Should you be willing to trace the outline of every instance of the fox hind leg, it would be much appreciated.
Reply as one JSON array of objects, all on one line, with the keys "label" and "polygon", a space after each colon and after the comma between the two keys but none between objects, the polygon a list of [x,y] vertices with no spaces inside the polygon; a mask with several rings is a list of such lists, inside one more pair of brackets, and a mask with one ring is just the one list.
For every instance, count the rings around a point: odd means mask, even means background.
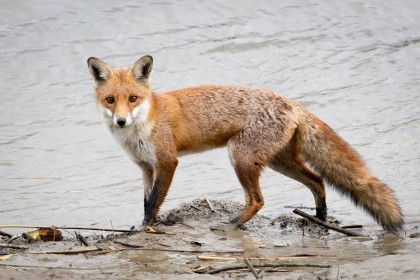
[{"label": "fox hind leg", "polygon": [[327,214],[326,197],[325,186],[322,178],[308,167],[306,165],[302,156],[298,154],[293,152],[293,150],[288,147],[280,153],[269,163],[269,167],[274,170],[292,179],[296,180],[300,182],[310,189],[313,194],[315,199],[316,209],[316,217],[324,221],[326,220]]},{"label": "fox hind leg", "polygon": [[[259,182],[259,178],[262,170],[278,152],[282,150],[290,140],[295,130],[295,126],[284,123],[283,128],[276,131],[265,129],[269,124],[264,126],[264,122],[256,122],[247,127],[236,135],[231,138],[228,143],[229,157],[238,178],[244,190],[246,202],[242,213],[230,222],[236,225],[234,226],[239,226],[246,222],[250,219],[263,207],[264,201]],[[277,124],[273,122],[273,126]]]},{"label": "fox hind leg", "polygon": [[264,201],[261,191],[259,183],[259,178],[262,168],[253,158],[236,151],[233,147],[230,151],[231,159],[235,172],[244,190],[245,194],[245,200],[246,200],[244,209],[242,213],[231,221],[235,226],[239,226],[246,222],[250,219],[263,207]]}]

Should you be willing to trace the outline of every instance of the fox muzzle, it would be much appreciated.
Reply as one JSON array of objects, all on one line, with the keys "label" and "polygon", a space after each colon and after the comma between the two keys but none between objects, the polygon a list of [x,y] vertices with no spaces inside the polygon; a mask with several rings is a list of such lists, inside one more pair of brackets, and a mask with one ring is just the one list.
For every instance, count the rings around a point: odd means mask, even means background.
[{"label": "fox muzzle", "polygon": [[116,122],[120,127],[124,127],[125,126],[127,121],[126,118],[118,118]]}]

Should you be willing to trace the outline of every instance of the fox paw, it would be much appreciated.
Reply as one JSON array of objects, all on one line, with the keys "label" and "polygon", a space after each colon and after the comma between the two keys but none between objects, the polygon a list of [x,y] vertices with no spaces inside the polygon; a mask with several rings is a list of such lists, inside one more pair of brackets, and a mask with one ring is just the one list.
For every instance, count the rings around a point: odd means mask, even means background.
[{"label": "fox paw", "polygon": [[317,208],[316,209],[316,213],[315,217],[325,222],[327,217],[327,208],[321,208],[323,209]]}]

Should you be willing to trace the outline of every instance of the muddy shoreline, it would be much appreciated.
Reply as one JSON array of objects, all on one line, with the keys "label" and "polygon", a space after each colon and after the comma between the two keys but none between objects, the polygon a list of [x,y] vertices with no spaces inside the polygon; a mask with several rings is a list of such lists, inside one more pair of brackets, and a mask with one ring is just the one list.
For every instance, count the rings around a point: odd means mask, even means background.
[{"label": "muddy shoreline", "polygon": [[[283,215],[275,219],[257,215],[240,230],[229,229],[223,226],[242,209],[242,204],[232,202],[211,200],[213,211],[205,199],[192,201],[160,215],[160,222],[152,228],[158,232],[142,232],[134,234],[120,234],[82,231],[90,246],[84,245],[74,237],[74,232],[68,231],[64,232],[65,237],[63,241],[49,242],[40,241],[29,244],[23,239],[17,239],[11,243],[29,246],[27,250],[5,248],[1,249],[0,274],[2,279],[78,279],[147,279],[151,277],[161,279],[215,279],[231,277],[243,279],[256,279],[244,262],[245,257],[255,266],[258,276],[264,279],[326,279],[367,279],[371,278],[392,279],[399,276],[405,279],[413,279],[420,275],[420,269],[416,264],[420,256],[416,226],[397,237],[383,232],[364,229],[354,230],[370,237],[348,237],[339,233],[333,232],[311,223],[292,213]],[[234,266],[246,267],[213,274],[206,274],[214,270]],[[84,253],[61,254],[65,250],[92,250]],[[340,223],[336,218],[329,217],[329,222]]]}]

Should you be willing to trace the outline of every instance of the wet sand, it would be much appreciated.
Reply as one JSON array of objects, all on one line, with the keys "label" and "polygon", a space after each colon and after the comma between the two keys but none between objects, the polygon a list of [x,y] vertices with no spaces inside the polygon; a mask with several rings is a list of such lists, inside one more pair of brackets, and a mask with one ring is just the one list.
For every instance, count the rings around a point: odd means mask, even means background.
[{"label": "wet sand", "polygon": [[[336,232],[326,230],[291,213],[272,219],[258,214],[241,229],[230,229],[226,227],[226,222],[237,214],[242,207],[240,203],[210,200],[215,211],[211,210],[205,199],[192,201],[160,215],[160,222],[152,228],[163,234],[157,234],[142,232],[131,235],[83,232],[91,246],[84,246],[67,230],[65,240],[58,242],[38,242],[30,244],[28,250],[1,249],[2,254],[13,254],[8,260],[0,261],[0,274],[2,279],[92,279],[175,279],[215,279],[231,277],[245,279],[256,279],[248,269],[223,272],[212,275],[206,273],[212,270],[230,266],[245,265],[243,258],[250,258],[252,265],[269,264],[304,265],[301,267],[263,268],[257,271],[259,276],[264,279],[354,279],[414,279],[420,275],[418,264],[420,239],[408,237],[418,231],[414,228],[398,237],[378,230],[359,229],[354,230],[369,237],[348,237]],[[99,249],[91,252],[76,254],[35,254],[41,252],[88,249],[87,248]],[[200,259],[209,257],[228,258],[223,260],[214,260]],[[329,217],[329,222],[340,224],[334,217]],[[306,267],[305,265],[330,266],[330,268],[318,267]],[[120,243],[140,246],[133,248]],[[23,244],[23,240],[18,240],[14,243]]]}]

